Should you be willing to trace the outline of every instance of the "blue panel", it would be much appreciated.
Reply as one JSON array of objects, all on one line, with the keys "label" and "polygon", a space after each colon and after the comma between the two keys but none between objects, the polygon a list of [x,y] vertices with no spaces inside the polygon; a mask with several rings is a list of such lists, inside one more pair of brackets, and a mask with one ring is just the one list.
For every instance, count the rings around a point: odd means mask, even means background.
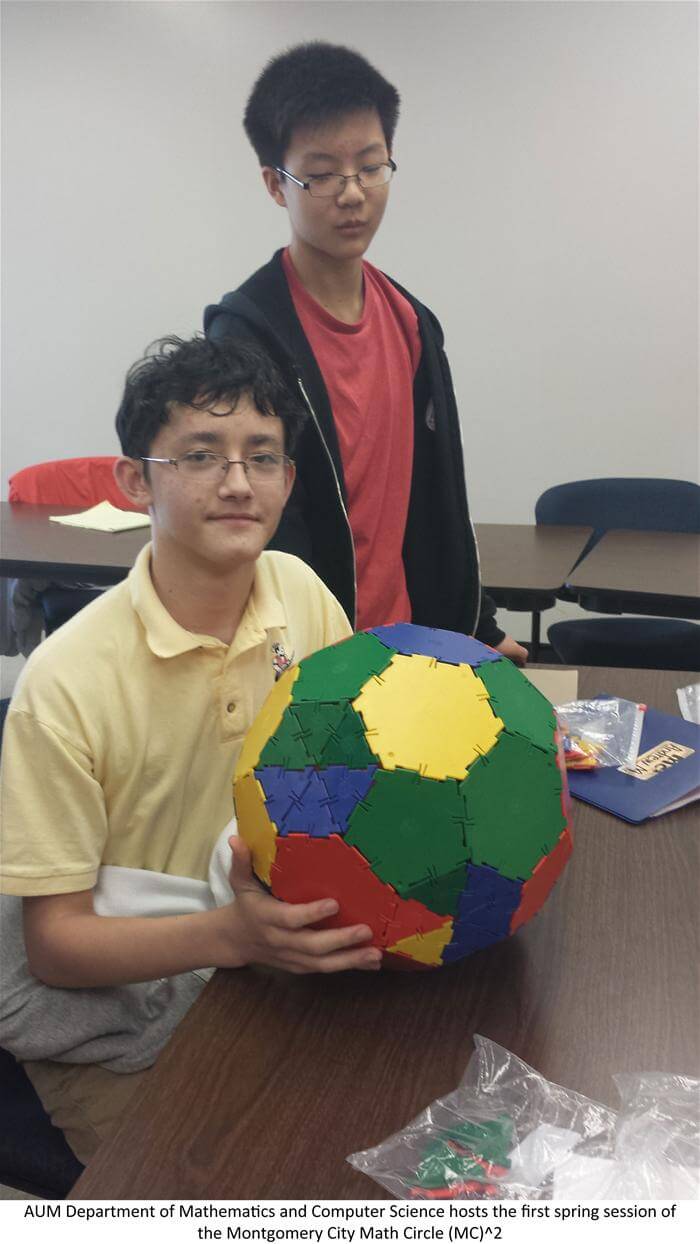
[{"label": "blue panel", "polygon": [[464,924],[460,926],[455,926],[452,940],[445,948],[442,955],[442,962],[447,963],[455,962],[462,958],[479,950],[484,949],[504,939],[508,934],[495,935],[490,931],[471,925]]},{"label": "blue panel", "polygon": [[295,832],[324,837],[338,831],[331,815],[328,793],[315,770],[311,767],[298,771],[285,770],[276,766],[270,766],[254,771],[264,790],[268,814],[282,836]]},{"label": "blue panel", "polygon": [[466,886],[459,899],[455,925],[455,930],[461,924],[478,926],[487,930],[492,934],[492,941],[508,935],[511,916],[520,903],[523,882],[506,877],[491,867],[468,864]]},{"label": "blue panel", "polygon": [[301,770],[288,770],[280,766],[266,766],[255,770],[255,776],[263,788],[268,815],[280,830],[292,796],[299,799],[308,783],[313,767],[309,766]]},{"label": "blue panel", "polygon": [[[485,901],[501,906],[509,906],[514,911],[520,901],[522,882],[506,877],[496,869],[485,865],[476,865],[470,863],[467,868],[465,889],[461,897],[458,918],[469,913],[470,902]],[[461,903],[465,904],[463,910]]]},{"label": "blue panel", "polygon": [[407,623],[397,623],[392,625],[373,628],[371,632],[382,642],[404,655],[423,655],[433,657],[450,664],[465,664],[476,666],[486,661],[497,661],[502,659],[500,654],[472,637],[459,633],[444,630],[428,628]]},{"label": "blue panel", "polygon": [[333,766],[319,770],[318,775],[326,789],[329,802],[329,810],[337,831],[343,833],[347,830],[349,817],[369,791],[377,766],[373,765],[364,770],[350,769],[340,766]]},{"label": "blue panel", "polygon": [[469,954],[505,939],[509,935],[511,915],[519,905],[523,883],[503,876],[496,870],[489,867],[468,864],[466,887],[460,897],[451,941],[443,952],[443,962],[453,962]]}]

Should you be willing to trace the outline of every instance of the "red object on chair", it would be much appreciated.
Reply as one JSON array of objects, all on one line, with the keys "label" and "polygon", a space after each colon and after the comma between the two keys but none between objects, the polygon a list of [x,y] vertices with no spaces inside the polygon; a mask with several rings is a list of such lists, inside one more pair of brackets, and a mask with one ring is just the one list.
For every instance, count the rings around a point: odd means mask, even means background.
[{"label": "red object on chair", "polygon": [[37,464],[21,469],[10,478],[9,501],[14,503],[41,504],[57,506],[79,506],[90,507],[103,501],[108,501],[121,510],[143,512],[142,508],[131,503],[121,491],[113,477],[113,466],[117,459],[113,456],[64,459]]}]

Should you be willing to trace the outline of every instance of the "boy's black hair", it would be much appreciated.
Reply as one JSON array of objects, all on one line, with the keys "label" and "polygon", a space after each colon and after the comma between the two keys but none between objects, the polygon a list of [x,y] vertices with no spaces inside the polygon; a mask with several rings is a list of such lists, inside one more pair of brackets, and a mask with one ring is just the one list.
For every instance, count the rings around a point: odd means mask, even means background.
[{"label": "boy's black hair", "polygon": [[134,364],[127,374],[124,393],[116,418],[116,427],[123,455],[133,458],[147,456],[160,427],[168,423],[173,404],[181,404],[203,409],[222,401],[230,401],[232,410],[241,396],[248,396],[262,415],[276,415],[283,421],[286,453],[292,454],[307,412],[284,380],[277,366],[262,349],[251,344],[234,341],[215,343],[198,334],[190,341],[171,336],[156,341],[149,346],[143,358]]},{"label": "boy's black hair", "polygon": [[295,128],[306,126],[317,126],[362,109],[374,109],[378,113],[390,154],[399,111],[400,97],[396,89],[360,54],[346,47],[318,41],[297,45],[272,59],[258,78],[249,97],[244,116],[245,130],[262,166],[282,167]]}]

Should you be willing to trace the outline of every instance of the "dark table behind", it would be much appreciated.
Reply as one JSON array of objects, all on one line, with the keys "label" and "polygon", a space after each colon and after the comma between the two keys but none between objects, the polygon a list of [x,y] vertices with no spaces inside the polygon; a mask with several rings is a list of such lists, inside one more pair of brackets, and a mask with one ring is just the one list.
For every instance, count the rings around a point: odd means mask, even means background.
[{"label": "dark table behind", "polygon": [[[379,1143],[437,1097],[456,1088],[471,1054],[473,1033],[481,1033],[516,1053],[552,1080],[616,1106],[613,1072],[660,1070],[700,1075],[698,1008],[698,804],[635,828],[574,800],[575,854],[540,915],[506,942],[438,972],[296,977],[253,969],[217,973],[163,1052],[146,1090],[111,1140],[102,1146],[71,1194],[76,1198],[374,1198],[387,1194],[344,1162],[347,1154]],[[680,672],[583,670],[579,692],[588,695],[604,689],[677,713],[675,688],[694,679]]]},{"label": "dark table behind", "polygon": [[[502,524],[474,523],[478,543],[483,587],[497,598],[522,592],[556,593],[563,584],[592,532],[592,527],[525,524]],[[497,603],[507,606],[507,601],[498,599]]]},{"label": "dark table behind", "polygon": [[597,597],[607,599],[606,607],[632,612],[692,618],[700,618],[700,534],[689,532],[651,532],[635,530],[609,530],[568,578],[568,585],[585,600],[594,591]]},{"label": "dark table behind", "polygon": [[97,585],[111,585],[126,577],[138,554],[151,535],[150,526],[129,531],[109,533],[76,528],[51,522],[49,516],[81,513],[81,507],[46,506],[0,502],[0,574],[12,578],[30,578],[88,582]]}]

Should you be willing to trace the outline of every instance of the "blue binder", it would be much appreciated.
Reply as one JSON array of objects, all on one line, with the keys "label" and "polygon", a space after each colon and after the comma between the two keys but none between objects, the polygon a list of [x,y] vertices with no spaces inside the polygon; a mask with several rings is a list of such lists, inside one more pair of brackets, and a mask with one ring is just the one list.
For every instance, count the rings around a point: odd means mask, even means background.
[{"label": "blue binder", "polygon": [[648,708],[645,714],[637,763],[632,773],[612,767],[589,771],[568,771],[569,792],[575,797],[634,824],[660,814],[678,801],[700,798],[700,726],[681,717]]}]

